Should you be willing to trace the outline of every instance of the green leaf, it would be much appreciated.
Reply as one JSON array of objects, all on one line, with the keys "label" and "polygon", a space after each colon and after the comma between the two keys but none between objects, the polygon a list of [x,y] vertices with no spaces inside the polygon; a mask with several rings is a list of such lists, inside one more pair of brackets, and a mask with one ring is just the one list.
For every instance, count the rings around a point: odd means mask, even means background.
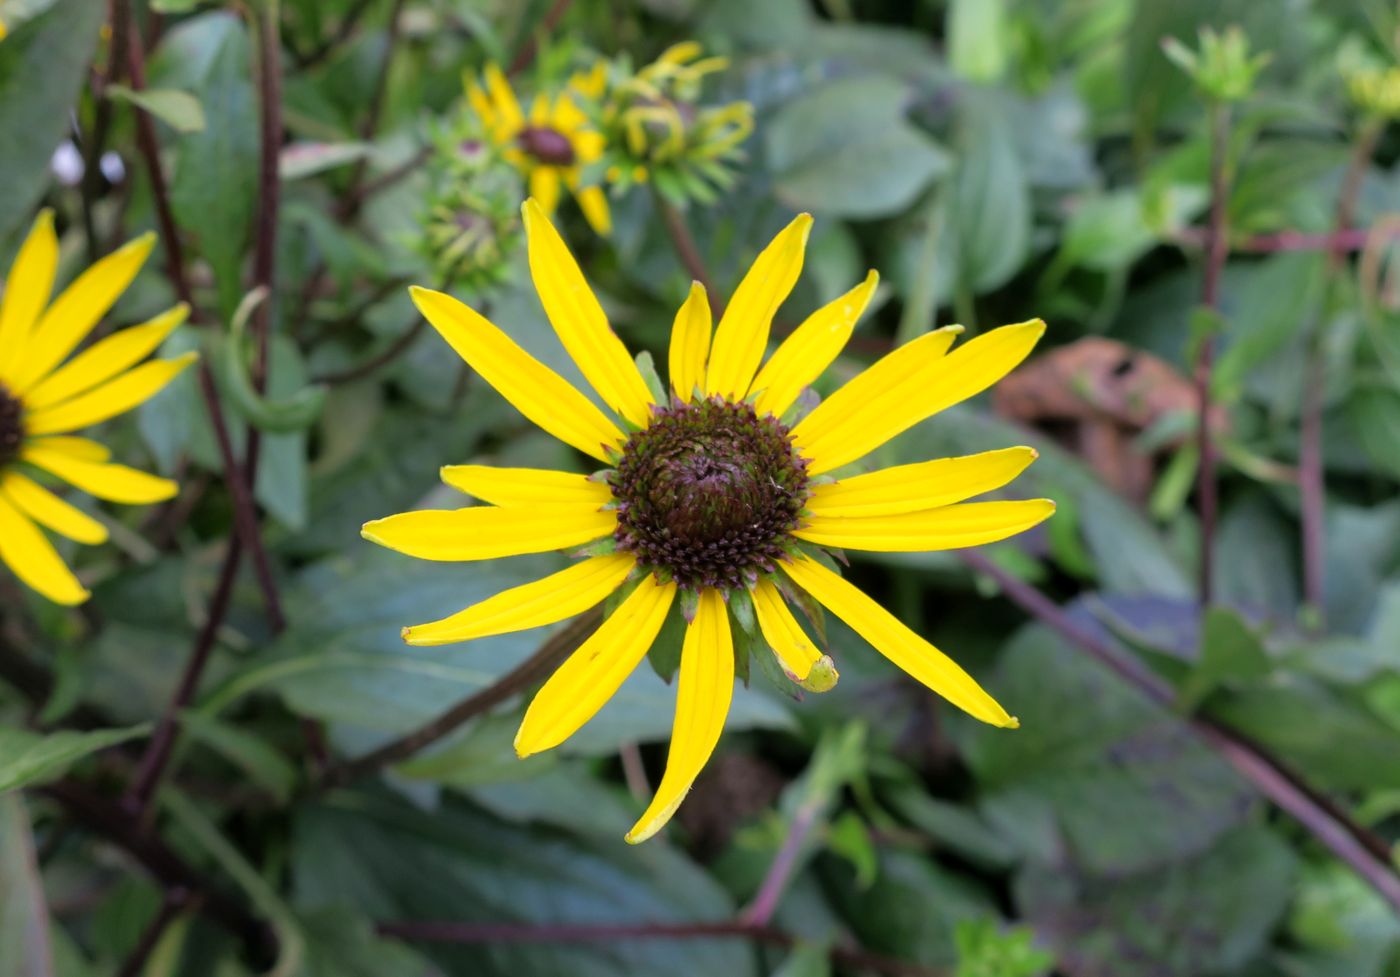
[{"label": "green leaf", "polygon": [[[0,797],[0,973],[22,977],[56,977],[53,949],[50,942],[50,919],[28,814],[22,796],[12,794]],[[0,742],[0,756],[4,756],[4,746]],[[0,730],[0,736],[9,731]]]},{"label": "green leaf", "polygon": [[1232,770],[1175,715],[1151,703],[1115,675],[1041,625],[1029,625],[1010,641],[988,686],[1021,718],[1021,729],[1012,735],[970,724],[964,730],[965,758],[978,783],[981,812],[1032,862],[1053,867],[1070,851],[1085,872],[1095,875],[1120,875],[1168,864],[1204,851],[1247,814],[1252,793]]},{"label": "green leaf", "polygon": [[1359,387],[1350,398],[1348,406],[1351,420],[1356,430],[1360,444],[1373,464],[1396,479],[1400,479],[1400,394],[1386,386]]},{"label": "green leaf", "polygon": [[326,172],[369,157],[373,148],[369,144],[357,142],[331,143],[322,142],[296,142],[283,148],[279,156],[279,174],[282,181],[291,182]]},{"label": "green leaf", "polygon": [[948,57],[950,65],[957,74],[973,82],[994,82],[1004,74],[1009,59],[1012,40],[1007,17],[1005,0],[951,0],[947,12]]},{"label": "green leaf", "polygon": [[180,716],[180,729],[195,741],[203,744],[226,759],[279,803],[285,803],[289,799],[298,779],[297,770],[286,757],[255,732],[188,709]]},{"label": "green leaf", "polygon": [[765,131],[765,143],[778,197],[791,207],[834,216],[865,219],[895,214],[905,208],[950,167],[948,157],[936,143],[904,118],[909,92],[903,83],[885,76],[864,76],[835,81],[786,103],[775,115]]},{"label": "green leaf", "polygon": [[1194,710],[1209,695],[1223,684],[1236,681],[1248,682],[1262,678],[1270,672],[1270,659],[1259,638],[1234,611],[1223,607],[1212,607],[1206,613],[1200,659],[1187,676],[1179,692],[1179,704],[1186,711]]},{"label": "green leaf", "polygon": [[187,134],[203,131],[207,125],[202,106],[196,97],[187,92],[170,89],[146,89],[138,92],[121,84],[110,84],[105,88],[106,96],[132,104],[161,120],[181,134]]},{"label": "green leaf", "polygon": [[88,732],[60,731],[45,735],[8,727],[0,727],[0,793],[61,777],[71,764],[88,755],[143,735],[149,731],[149,723],[122,729],[99,730]]},{"label": "green leaf", "polygon": [[[430,813],[378,794],[341,792],[299,812],[295,823],[292,871],[298,906],[305,912],[346,905],[379,920],[471,920],[485,926],[524,924],[620,925],[639,921],[685,923],[733,918],[731,900],[709,876],[662,840],[631,848],[618,836],[591,838],[561,829],[506,823],[453,796],[444,795],[438,811]],[[571,943],[503,943],[489,947],[441,944],[425,945],[423,951],[444,973],[491,977],[566,974],[570,977],[615,977],[619,974],[683,974],[757,977],[755,957],[746,945],[731,941],[666,941],[617,939]]]},{"label": "green leaf", "polygon": [[979,293],[999,287],[1021,268],[1030,249],[1031,201],[1023,165],[1018,155],[1008,109],[988,92],[969,92],[961,108],[958,162],[949,195],[950,239],[955,247],[960,280],[963,286]]},{"label": "green leaf", "polygon": [[254,211],[258,141],[255,95],[249,74],[250,46],[242,22],[230,13],[213,12],[180,23],[162,43],[163,62],[185,74],[168,79],[167,85],[190,89],[202,104],[208,124],[204,129],[179,140],[170,197],[177,221],[193,239],[197,252],[211,264],[217,286],[219,315],[226,320],[232,313],[242,293],[242,266]]},{"label": "green leaf", "polygon": [[0,45],[0,187],[0,242],[4,242],[27,222],[49,182],[49,166],[52,153],[68,133],[72,111],[85,80],[106,12],[104,5],[86,0],[59,0],[45,11],[20,25]]}]

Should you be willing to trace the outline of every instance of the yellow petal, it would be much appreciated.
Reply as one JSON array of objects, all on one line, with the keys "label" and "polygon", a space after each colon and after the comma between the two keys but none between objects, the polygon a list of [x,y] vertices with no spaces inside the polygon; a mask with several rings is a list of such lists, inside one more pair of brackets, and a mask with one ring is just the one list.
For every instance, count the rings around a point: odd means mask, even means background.
[{"label": "yellow petal", "polygon": [[673,601],[677,587],[673,582],[662,584],[648,575],[603,624],[558,668],[533,699],[515,739],[515,749],[522,758],[558,746],[591,719],[624,682],[646,654],[659,631]]},{"label": "yellow petal", "polygon": [[178,485],[174,481],[145,473],[122,465],[102,463],[83,459],[46,443],[51,439],[42,439],[28,443],[20,456],[22,460],[50,473],[92,496],[115,503],[137,505],[161,502],[173,497],[178,493]]},{"label": "yellow petal", "polygon": [[130,284],[149,254],[155,242],[155,233],[147,233],[100,260],[85,271],[59,295],[33,328],[23,359],[13,376],[12,391],[23,394],[55,368],[88,334]]},{"label": "yellow petal", "polygon": [[26,408],[33,411],[58,403],[89,390],[135,365],[159,347],[166,337],[186,319],[189,307],[181,304],[143,324],[122,330],[90,347],[38,384],[24,399]]},{"label": "yellow petal", "polygon": [[39,449],[73,457],[79,460],[91,462],[107,462],[112,456],[112,452],[105,445],[87,438],[72,436],[50,436],[29,440],[28,445],[34,449]]},{"label": "yellow petal", "polygon": [[[915,386],[926,382],[926,375],[933,365],[943,358],[962,330],[962,326],[950,326],[927,333],[885,355],[837,390],[794,426],[792,433],[794,441],[815,464],[813,451],[828,439],[856,437],[862,432],[876,432],[882,443],[891,418],[899,412],[899,406],[915,395]],[[810,474],[820,474],[810,465]]]},{"label": "yellow petal", "polygon": [[982,392],[1015,368],[1029,353],[1045,330],[1044,322],[1034,321],[1002,327],[977,337],[945,356],[941,355],[951,341],[952,329],[934,331],[887,355],[819,405],[793,429],[793,440],[810,461],[809,474],[820,474],[856,460],[930,415]]},{"label": "yellow petal", "polygon": [[89,596],[89,592],[81,585],[43,533],[6,498],[0,494],[0,562],[7,564],[21,581],[53,602],[69,606],[83,603]]},{"label": "yellow petal", "polygon": [[101,523],[22,474],[12,471],[4,474],[0,481],[0,494],[4,494],[15,507],[38,524],[76,542],[91,545],[103,544],[108,538],[108,531]]},{"label": "yellow petal", "polygon": [[822,654],[804,632],[789,610],[777,587],[769,579],[762,579],[750,590],[759,626],[766,642],[773,651],[786,672],[797,681],[805,680]]},{"label": "yellow petal", "polygon": [[0,381],[12,383],[21,363],[33,328],[50,296],[58,262],[58,244],[53,225],[54,214],[45,208],[38,216],[9,270],[0,304]]},{"label": "yellow petal", "polygon": [[157,360],[140,365],[120,376],[65,402],[34,411],[25,421],[26,432],[32,436],[62,433],[90,426],[130,410],[159,393],[171,380],[199,357],[197,353],[191,352],[170,360]]},{"label": "yellow petal", "polygon": [[783,342],[759,372],[749,392],[756,395],[755,411],[779,417],[794,403],[803,390],[822,374],[846,345],[859,318],[866,308],[878,284],[878,274],[871,270],[864,282],[811,315]]},{"label": "yellow petal", "polygon": [[493,505],[504,506],[521,505],[592,504],[600,509],[614,500],[609,486],[579,474],[527,468],[502,468],[478,465],[443,466],[440,473],[445,483],[473,497]]},{"label": "yellow petal", "polygon": [[524,125],[522,111],[508,80],[497,64],[489,62],[484,71],[486,86],[497,116],[496,127],[498,139],[505,138],[519,131]]},{"label": "yellow petal", "polygon": [[773,317],[794,286],[802,268],[804,252],[812,224],[811,215],[801,214],[776,236],[758,257],[738,287],[723,314],[715,334],[707,371],[705,392],[732,399],[742,398],[749,388],[765,351]]},{"label": "yellow petal", "polygon": [[544,93],[538,93],[532,101],[529,116],[529,122],[531,126],[543,126],[549,122],[551,113],[550,101]]},{"label": "yellow petal", "polygon": [[453,510],[423,510],[407,512],[364,524],[361,536],[386,547],[428,561],[470,561],[557,550],[590,542],[612,533],[618,521],[615,512],[605,512],[590,504],[581,506],[558,505],[547,507],[476,507]]},{"label": "yellow petal", "polygon": [[[577,189],[574,195],[587,221],[596,233],[604,237],[611,236],[612,224],[609,200],[600,186],[590,186]],[[580,153],[581,157],[591,155],[590,153]]]},{"label": "yellow petal", "polygon": [[967,548],[1001,540],[1033,527],[1055,513],[1055,504],[1047,500],[973,502],[893,515],[857,516],[810,516],[792,535],[823,546],[882,552],[923,552]]},{"label": "yellow petal", "polygon": [[533,280],[547,315],[560,340],[583,374],[607,405],[638,428],[645,427],[650,420],[653,401],[651,393],[623,343],[613,331],[602,308],[565,243],[535,200],[526,200],[522,210],[527,234],[529,263]]},{"label": "yellow petal", "polygon": [[808,557],[800,556],[781,565],[793,581],[847,624],[894,664],[915,679],[981,721],[998,726],[1014,728],[1019,724],[957,664],[894,617],[875,601],[840,576]]},{"label": "yellow petal", "polygon": [[587,559],[543,579],[507,590],[442,620],[404,629],[403,637],[408,644],[418,646],[442,645],[528,629],[558,622],[594,607],[620,586],[637,563],[631,554],[612,554]]},{"label": "yellow petal", "polygon": [[676,712],[665,772],[651,804],[626,836],[627,842],[635,844],[649,839],[670,820],[713,752],[721,736],[733,694],[734,678],[734,654],[727,609],[718,590],[708,589],[701,592],[694,619],[688,626],[683,644],[678,681]]},{"label": "yellow petal", "polygon": [[712,316],[705,288],[698,282],[693,282],[687,299],[678,312],[674,320],[669,349],[669,374],[673,392],[680,401],[689,402],[698,390],[703,390],[706,365],[711,342]]},{"label": "yellow petal", "polygon": [[498,119],[493,105],[483,89],[472,77],[466,75],[465,86],[468,102],[472,109],[477,115],[483,127],[493,138]]},{"label": "yellow petal", "polygon": [[625,439],[623,433],[599,409],[568,382],[526,352],[489,321],[449,295],[415,286],[409,292],[420,311],[465,361],[533,423],[560,440],[599,460],[608,461],[607,448],[618,447]]},{"label": "yellow petal", "polygon": [[539,164],[532,164],[529,175],[529,188],[531,197],[545,213],[552,214],[556,211],[561,191],[561,180],[559,172],[555,167]]},{"label": "yellow petal", "polygon": [[867,516],[890,515],[946,506],[1001,487],[1015,479],[1037,456],[1036,450],[1028,447],[1013,447],[971,455],[898,466],[813,487],[806,507],[817,516]]}]

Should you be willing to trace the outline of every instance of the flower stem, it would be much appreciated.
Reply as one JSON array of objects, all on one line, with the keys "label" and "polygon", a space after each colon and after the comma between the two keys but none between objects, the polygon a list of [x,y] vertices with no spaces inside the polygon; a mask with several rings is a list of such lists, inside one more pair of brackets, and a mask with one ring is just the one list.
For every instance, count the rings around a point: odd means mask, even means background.
[{"label": "flower stem", "polygon": [[[1376,890],[1396,911],[1400,913],[1400,878],[1391,862],[1389,843],[1352,819],[1346,812],[1296,778],[1267,753],[1244,738],[1207,717],[1194,714],[1181,719],[1260,793],[1289,815]],[[1172,687],[1135,659],[1123,653],[1112,640],[1078,622],[1036,588],[1014,576],[977,551],[965,549],[958,554],[967,566],[995,580],[1008,599],[1115,673],[1161,707],[1175,708],[1176,696]]]},{"label": "flower stem", "polygon": [[699,282],[706,292],[714,315],[718,317],[723,314],[722,303],[709,276],[704,260],[680,211],[658,192],[653,192],[653,198],[675,251],[694,281]]},{"label": "flower stem", "polygon": [[823,805],[816,803],[807,803],[800,808],[793,817],[782,845],[772,861],[756,895],[741,917],[744,922],[757,927],[765,926],[770,922],[797,867],[799,857],[805,844],[819,817]]},{"label": "flower stem", "polygon": [[[1200,336],[1195,367],[1195,380],[1197,407],[1198,485],[1197,491],[1200,526],[1199,601],[1203,611],[1213,598],[1214,557],[1213,553],[1218,504],[1218,489],[1216,469],[1216,450],[1210,427],[1212,408],[1212,382],[1215,348],[1214,334]],[[1219,306],[1219,281],[1229,250],[1226,208],[1229,188],[1228,163],[1230,115],[1224,104],[1214,104],[1211,108],[1210,206],[1207,236],[1207,250],[1202,292],[1202,305],[1214,311]]]},{"label": "flower stem", "polygon": [[[1310,627],[1321,628],[1325,603],[1326,511],[1326,477],[1323,453],[1323,416],[1325,396],[1325,360],[1322,348],[1323,323],[1319,319],[1314,324],[1306,343],[1303,389],[1300,410],[1298,480],[1299,489],[1304,602]],[[1333,240],[1328,251],[1327,280],[1329,287],[1335,282],[1345,260],[1346,250],[1339,239],[1343,229],[1351,225],[1364,176],[1381,132],[1380,125],[1371,122],[1358,133],[1336,205]]]}]

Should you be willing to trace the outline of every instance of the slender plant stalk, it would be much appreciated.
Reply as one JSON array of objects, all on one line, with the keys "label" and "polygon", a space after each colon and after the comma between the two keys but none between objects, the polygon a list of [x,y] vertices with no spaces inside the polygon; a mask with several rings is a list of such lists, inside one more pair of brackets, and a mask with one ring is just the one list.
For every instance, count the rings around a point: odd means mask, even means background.
[{"label": "slender plant stalk", "polygon": [[[1213,553],[1218,505],[1216,463],[1216,449],[1210,428],[1212,409],[1212,379],[1216,339],[1212,333],[1200,337],[1195,366],[1195,380],[1197,407],[1198,497],[1200,528],[1199,600],[1203,611],[1213,598],[1214,557]],[[1226,209],[1229,189],[1228,160],[1230,129],[1229,109],[1218,103],[1211,106],[1210,208],[1207,236],[1207,250],[1201,303],[1208,309],[1217,310],[1219,302],[1219,282],[1229,249]]]},{"label": "slender plant stalk", "polygon": [[421,750],[449,735],[464,724],[545,678],[565,657],[580,646],[600,625],[602,619],[601,608],[596,608],[575,619],[543,643],[533,655],[494,684],[461,701],[427,724],[357,759],[333,766],[325,771],[318,785],[322,789],[346,785],[393,764],[408,759]]},{"label": "slender plant stalk", "polygon": [[[1306,345],[1304,379],[1300,410],[1298,481],[1299,490],[1304,601],[1309,612],[1309,624],[1315,628],[1322,627],[1325,604],[1326,508],[1325,464],[1323,454],[1323,419],[1325,392],[1325,361],[1322,346],[1323,323],[1319,317],[1310,332]],[[1366,169],[1369,164],[1381,131],[1380,125],[1371,122],[1358,133],[1339,195],[1335,212],[1333,240],[1328,250],[1327,283],[1330,290],[1344,266],[1346,251],[1339,240],[1342,230],[1351,226]]]},{"label": "slender plant stalk", "polygon": [[554,4],[542,19],[536,32],[532,32],[527,38],[519,51],[508,67],[507,74],[513,76],[529,67],[534,61],[537,55],[539,44],[539,35],[548,35],[555,30],[571,5],[572,0],[555,0]]},{"label": "slender plant stalk", "polygon": [[189,906],[189,892],[182,887],[176,886],[166,889],[160,909],[144,929],[135,946],[118,971],[116,977],[138,977],[144,972],[147,962],[167,928]]},{"label": "slender plant stalk", "polygon": [[[377,928],[381,934],[409,941],[463,944],[614,942],[624,940],[742,939],[791,949],[803,942],[797,935],[766,925],[759,925],[742,920],[713,922],[677,923],[647,923],[612,925],[564,924],[531,925],[527,924],[399,921],[379,923]],[[949,972],[837,945],[827,951],[829,960],[840,967],[898,977],[947,977]]]},{"label": "slender plant stalk", "polygon": [[816,822],[822,808],[821,804],[809,803],[802,806],[794,815],[783,843],[770,865],[755,897],[741,917],[744,922],[756,926],[767,926],[776,911],[797,867],[799,857]]},{"label": "slender plant stalk", "polygon": [[[1362,228],[1346,227],[1323,233],[1314,233],[1292,230],[1253,235],[1231,242],[1231,251],[1256,254],[1303,251],[1326,251],[1343,254],[1364,249],[1374,237],[1384,241],[1400,236],[1400,225],[1383,228]],[[1178,233],[1172,240],[1184,245],[1205,246],[1209,239],[1209,228],[1189,228]]]},{"label": "slender plant stalk", "polygon": [[[365,144],[372,142],[379,127],[394,57],[401,35],[401,15],[405,0],[393,0],[389,15],[387,43],[360,135]],[[365,198],[359,191],[369,163],[363,157],[353,166],[347,191],[343,197],[340,216],[342,223],[352,220],[357,214]]]},{"label": "slender plant stalk", "polygon": [[710,277],[703,257],[680,211],[657,191],[652,195],[677,256],[694,280],[700,283],[707,293],[714,316],[722,315],[719,296]]},{"label": "slender plant stalk", "polygon": [[[1367,881],[1396,911],[1400,913],[1400,878],[1391,862],[1389,844],[1292,776],[1263,750],[1205,716],[1183,717],[1193,730],[1268,799],[1291,816],[1314,837]],[[958,554],[969,567],[994,579],[1011,601],[1120,676],[1154,702],[1173,709],[1177,698],[1171,686],[1095,631],[1080,624],[1036,588],[1009,573],[981,553],[965,549]]]}]

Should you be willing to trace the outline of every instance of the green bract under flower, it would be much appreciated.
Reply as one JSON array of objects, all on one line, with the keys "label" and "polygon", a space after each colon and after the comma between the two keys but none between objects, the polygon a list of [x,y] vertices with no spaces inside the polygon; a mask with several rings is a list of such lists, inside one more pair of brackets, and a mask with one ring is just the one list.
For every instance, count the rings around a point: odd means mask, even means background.
[{"label": "green bract under flower", "polygon": [[619,522],[614,535],[620,550],[636,554],[639,563],[689,589],[708,587],[730,590],[753,585],[761,573],[774,573],[808,497],[807,463],[794,448],[787,428],[770,415],[758,416],[750,405],[713,398],[659,410],[649,427],[630,436],[617,466],[608,479],[617,500]]}]

